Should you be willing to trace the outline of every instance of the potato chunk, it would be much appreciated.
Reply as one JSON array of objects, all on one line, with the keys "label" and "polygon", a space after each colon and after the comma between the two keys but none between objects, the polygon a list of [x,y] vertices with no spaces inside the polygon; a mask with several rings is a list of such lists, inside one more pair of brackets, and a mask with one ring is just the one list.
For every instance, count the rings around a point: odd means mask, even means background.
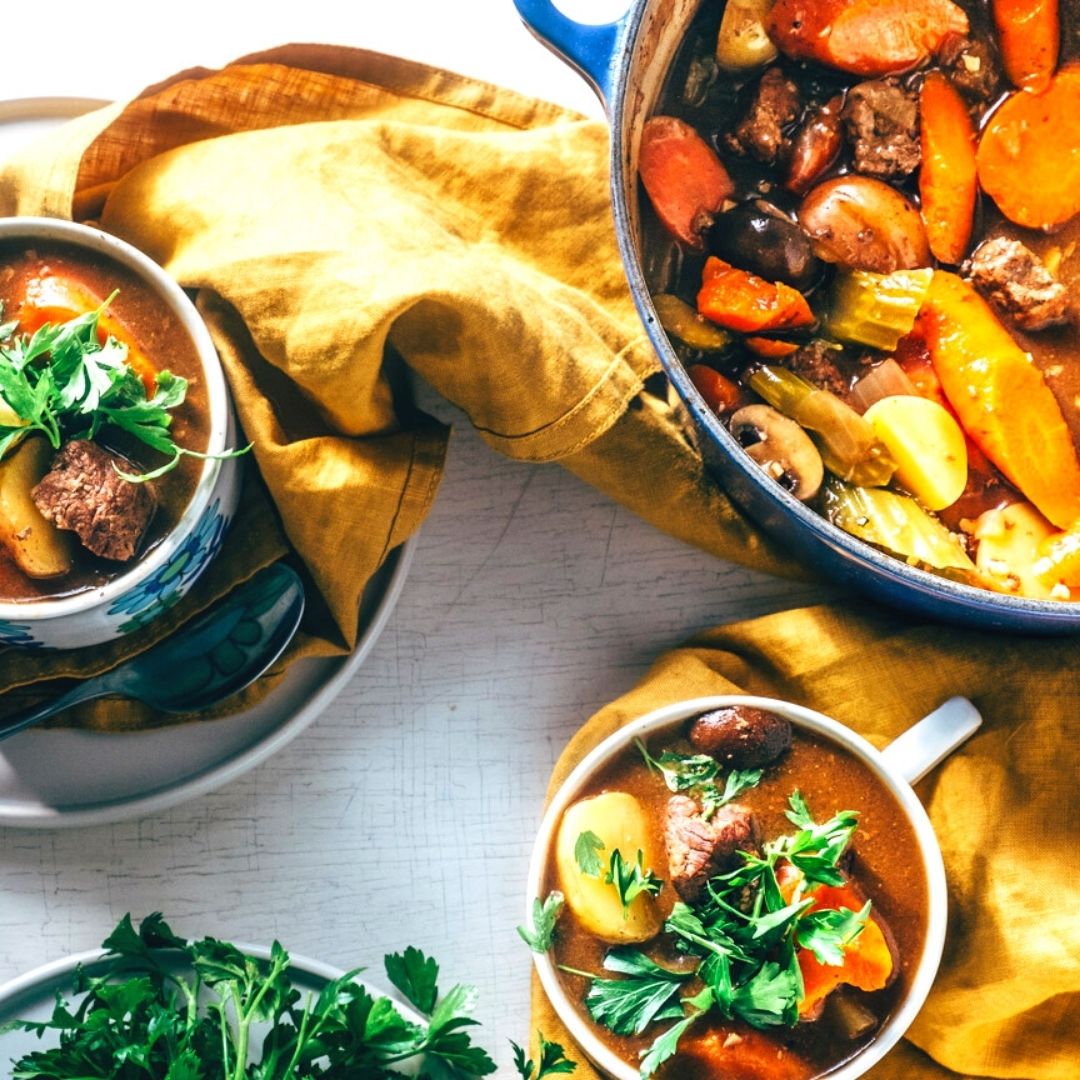
[{"label": "potato chunk", "polygon": [[71,570],[74,542],[42,516],[33,501],[31,491],[49,469],[53,451],[48,441],[41,437],[30,437],[0,462],[0,541],[7,549],[17,566],[28,576],[34,578],[50,578],[60,576]]},{"label": "potato chunk", "polygon": [[966,489],[968,471],[966,442],[960,426],[949,412],[935,401],[917,396],[897,395],[883,398],[872,405],[864,415],[898,464],[895,479],[927,508],[936,511],[952,505]]},{"label": "potato chunk", "polygon": [[974,535],[978,542],[976,561],[978,568],[999,583],[1002,589],[1030,598],[1043,599],[1054,597],[1053,585],[1038,576],[1035,569],[1046,542],[1059,533],[1031,503],[1021,502],[984,512],[976,521]]},{"label": "potato chunk", "polygon": [[[603,879],[613,850],[618,849],[626,862],[634,862],[640,850],[645,871],[657,868],[656,851],[644,809],[635,797],[625,792],[611,791],[574,803],[564,813],[556,839],[556,864],[561,887],[567,903],[585,930],[603,940],[616,943],[641,942],[653,937],[660,929],[660,919],[653,898],[642,893],[633,900],[625,913],[615,888]],[[592,832],[605,845],[599,855],[605,868],[598,877],[583,873],[575,856],[575,845],[584,832]]]}]

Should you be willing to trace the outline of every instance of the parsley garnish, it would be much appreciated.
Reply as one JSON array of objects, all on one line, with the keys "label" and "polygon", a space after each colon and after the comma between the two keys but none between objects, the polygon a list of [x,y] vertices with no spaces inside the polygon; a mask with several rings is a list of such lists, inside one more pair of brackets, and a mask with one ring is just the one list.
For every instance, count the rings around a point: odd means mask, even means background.
[{"label": "parsley garnish", "polygon": [[564,898],[562,892],[552,891],[543,902],[538,898],[533,900],[532,919],[532,928],[517,926],[517,933],[533,952],[542,954],[547,952],[552,946],[557,921],[564,905]]},{"label": "parsley garnish", "polygon": [[[269,961],[255,960],[229,943],[209,938],[190,943],[174,934],[160,915],[151,915],[136,931],[127,915],[104,943],[112,959],[105,975],[92,977],[81,970],[76,975],[76,992],[85,995],[76,1006],[58,998],[50,1021],[18,1023],[14,1026],[39,1035],[59,1031],[59,1046],[30,1053],[12,1065],[11,1080],[68,1080],[73,1077],[161,1077],[167,1080],[313,1080],[317,1077],[404,1077],[395,1065],[419,1061],[422,1074],[435,1080],[463,1080],[490,1075],[496,1067],[486,1052],[472,1044],[464,1028],[474,1025],[475,989],[457,985],[440,999],[433,981],[438,967],[414,949],[388,962],[388,971],[399,959],[407,986],[431,1005],[426,1027],[404,1019],[387,997],[376,997],[354,980],[358,969],[328,983],[318,995],[303,997],[291,984],[289,954],[275,941]],[[162,956],[163,947],[178,952],[195,974],[189,977]]]},{"label": "parsley garnish", "polygon": [[663,887],[663,883],[651,870],[645,871],[643,864],[643,852],[639,849],[634,863],[627,863],[623,858],[619,849],[614,849],[611,855],[609,869],[603,881],[614,886],[623,909],[624,919],[628,918],[630,905],[641,894],[656,896]]},{"label": "parsley garnish", "polygon": [[603,870],[603,864],[599,854],[605,846],[601,838],[591,831],[587,830],[579,835],[575,843],[574,852],[575,861],[582,873],[592,877],[599,877]]},{"label": "parsley garnish", "polygon": [[22,423],[0,423],[0,459],[31,432],[41,431],[57,450],[65,440],[94,439],[107,427],[126,433],[169,459],[163,466],[139,476],[121,472],[123,478],[136,482],[153,479],[173,469],[185,455],[200,458],[237,456],[248,448],[211,456],[176,445],[169,431],[172,421],[170,411],[184,402],[188,381],[166,370],[156,372],[153,393],[149,395],[141,376],[127,363],[128,347],[111,336],[102,344],[98,334],[98,320],[116,294],[111,295],[99,308],[62,323],[47,323],[31,334],[19,334],[16,321],[0,325],[0,395]]},{"label": "parsley garnish", "polygon": [[[731,872],[713,878],[694,907],[677,901],[663,927],[685,954],[698,960],[692,968],[670,971],[637,950],[612,949],[603,960],[604,968],[625,977],[613,979],[563,968],[591,979],[584,1001],[592,1019],[621,1035],[641,1035],[651,1024],[665,1020],[677,1021],[657,1037],[641,1061],[641,1077],[647,1077],[677,1052],[678,1040],[699,1016],[712,1011],[729,1020],[737,1018],[756,1028],[795,1025],[804,991],[796,950],[809,948],[823,964],[843,964],[844,951],[863,929],[871,909],[868,901],[860,911],[813,909],[815,884],[841,884],[844,879],[837,866],[857,824],[856,813],[844,810],[822,824],[816,823],[799,792],[790,797],[788,817],[799,831],[764,844],[762,855],[740,853],[744,863]],[[789,901],[785,899],[776,875],[781,860],[801,870],[801,879]],[[679,997],[680,990],[694,976],[706,986],[694,996]],[[701,783],[688,781],[693,772],[672,772],[685,789]]]},{"label": "parsley garnish", "polygon": [[685,755],[667,749],[654,759],[641,739],[636,739],[636,745],[649,769],[660,774],[669,790],[676,793],[690,791],[701,801],[703,815],[707,820],[718,809],[732,801],[745,791],[760,783],[764,771],[760,769],[731,770],[721,786],[720,779],[724,767],[714,758],[707,754]]},{"label": "parsley garnish", "polygon": [[543,1080],[547,1077],[559,1074],[568,1074],[576,1071],[577,1063],[566,1057],[564,1049],[560,1044],[546,1040],[541,1032],[538,1032],[540,1055],[539,1062],[535,1063],[526,1057],[526,1051],[511,1040],[514,1053],[515,1067],[522,1080]]},{"label": "parsley garnish", "polygon": [[572,974],[583,975],[591,980],[585,999],[586,1007],[594,1020],[620,1035],[639,1035],[654,1021],[682,1017],[683,1010],[677,999],[679,988],[692,976],[692,972],[672,971],[657,964],[641,951],[628,948],[617,948],[609,951],[602,962],[606,970],[626,976],[620,979],[597,977],[566,967],[561,969]]}]

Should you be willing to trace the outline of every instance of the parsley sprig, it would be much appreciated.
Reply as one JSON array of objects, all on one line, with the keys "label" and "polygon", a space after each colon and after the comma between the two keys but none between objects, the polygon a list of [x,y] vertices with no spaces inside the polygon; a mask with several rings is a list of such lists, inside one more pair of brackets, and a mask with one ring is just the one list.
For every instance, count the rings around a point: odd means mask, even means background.
[{"label": "parsley sprig", "polygon": [[95,439],[105,428],[123,432],[169,458],[161,467],[140,475],[121,473],[126,479],[137,482],[156,478],[176,467],[182,457],[230,457],[246,452],[246,448],[212,456],[177,445],[170,432],[173,410],[186,400],[187,380],[166,370],[156,372],[153,391],[149,394],[141,376],[128,363],[128,346],[111,336],[102,344],[97,330],[100,317],[114,298],[115,292],[100,307],[62,323],[45,323],[32,334],[20,333],[17,320],[0,325],[0,396],[14,415],[0,418],[0,459],[30,433],[42,432],[56,450],[68,439]]},{"label": "parsley sprig", "polygon": [[589,829],[580,834],[575,842],[574,853],[575,860],[582,873],[595,878],[603,877],[603,882],[613,886],[622,906],[624,919],[628,918],[630,905],[641,894],[656,896],[662,889],[664,884],[651,869],[645,870],[643,863],[643,852],[639,849],[633,862],[628,862],[618,848],[612,850],[605,874],[600,853],[606,848],[603,840]]},{"label": "parsley sprig", "polygon": [[[74,1077],[111,1077],[126,1080],[159,1077],[171,1080],[344,1080],[355,1077],[392,1078],[408,1075],[395,1066],[420,1061],[423,1075],[435,1080],[463,1080],[492,1074],[496,1066],[484,1050],[472,1045],[467,1028],[474,1025],[475,989],[461,984],[440,996],[437,964],[413,948],[386,961],[394,983],[428,1019],[424,1026],[403,1018],[389,998],[376,997],[354,980],[360,968],[328,983],[319,994],[305,997],[291,985],[289,954],[275,941],[268,962],[246,956],[232,944],[210,938],[189,943],[175,934],[158,913],[134,927],[127,915],[103,944],[111,953],[109,968],[99,977],[77,972],[75,990],[83,998],[75,1005],[58,996],[51,1020],[10,1025],[40,1035],[59,1033],[59,1046],[30,1053],[12,1065],[11,1080],[69,1080]],[[173,950],[171,963],[162,949]]]},{"label": "parsley sprig", "polygon": [[713,757],[706,754],[688,755],[665,749],[657,758],[652,756],[642,740],[636,739],[636,745],[649,769],[660,774],[669,790],[676,793],[690,792],[696,795],[702,807],[703,816],[707,819],[718,809],[734,800],[745,791],[758,785],[764,775],[761,769],[731,770],[721,784],[720,779],[724,767]]},{"label": "parsley sprig", "polygon": [[554,890],[542,901],[538,898],[533,900],[531,926],[517,926],[517,933],[532,951],[541,954],[546,953],[551,947],[554,939],[557,921],[563,909],[565,901],[562,892]]},{"label": "parsley sprig", "polygon": [[538,1038],[540,1054],[538,1063],[527,1057],[526,1050],[511,1040],[514,1053],[515,1067],[522,1080],[544,1080],[548,1077],[561,1074],[568,1074],[576,1071],[577,1063],[566,1057],[564,1049],[560,1044],[546,1040],[542,1033],[538,1032]]}]

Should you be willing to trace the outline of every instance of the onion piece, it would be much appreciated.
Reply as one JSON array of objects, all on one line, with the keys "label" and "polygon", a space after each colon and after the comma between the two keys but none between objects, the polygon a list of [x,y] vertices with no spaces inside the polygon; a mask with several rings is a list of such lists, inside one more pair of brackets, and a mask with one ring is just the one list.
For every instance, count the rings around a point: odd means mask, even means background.
[{"label": "onion piece", "polygon": [[855,383],[848,396],[849,403],[860,413],[865,413],[867,409],[881,399],[892,396],[918,396],[914,385],[906,373],[894,359],[888,358],[870,369],[868,373]]}]

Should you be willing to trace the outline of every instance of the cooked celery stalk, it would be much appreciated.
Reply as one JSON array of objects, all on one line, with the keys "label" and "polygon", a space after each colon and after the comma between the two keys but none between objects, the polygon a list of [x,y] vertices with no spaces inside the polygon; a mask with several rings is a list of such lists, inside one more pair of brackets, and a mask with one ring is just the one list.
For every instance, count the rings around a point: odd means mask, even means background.
[{"label": "cooked celery stalk", "polygon": [[795,421],[808,431],[820,450],[825,468],[842,479],[861,486],[873,487],[886,485],[895,471],[896,463],[869,423],[833,393],[816,387],[793,372],[775,365],[762,365],[747,378],[751,388],[769,404]]},{"label": "cooked celery stalk", "polygon": [[730,341],[729,335],[702,317],[688,304],[673,294],[658,294],[652,298],[662,326],[667,333],[693,349],[705,352],[715,352],[723,350]]},{"label": "cooked celery stalk", "polygon": [[928,513],[912,498],[887,490],[854,486],[829,477],[822,490],[822,504],[825,515],[831,522],[850,534],[885,550],[909,562],[923,564],[934,569],[976,572],[976,567],[964,550],[960,541],[939,521]]},{"label": "cooked celery stalk", "polygon": [[826,332],[841,342],[864,345],[885,351],[894,351],[900,339],[910,333],[928,291],[933,271],[927,269],[899,270],[886,274],[857,270],[839,274],[833,286],[824,322]]}]

